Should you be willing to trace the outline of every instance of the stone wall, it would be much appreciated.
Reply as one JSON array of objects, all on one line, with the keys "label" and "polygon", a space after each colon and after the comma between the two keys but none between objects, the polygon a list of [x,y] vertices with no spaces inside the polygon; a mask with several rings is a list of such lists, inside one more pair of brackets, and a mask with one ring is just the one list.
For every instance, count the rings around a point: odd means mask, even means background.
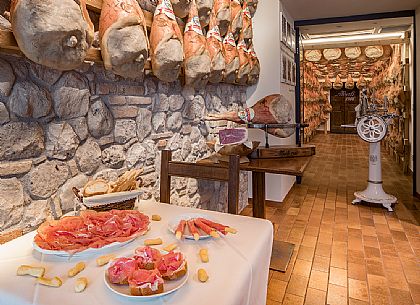
[{"label": "stone wall", "polygon": [[[27,230],[32,230],[48,217],[58,217],[73,208],[74,200],[71,188],[83,186],[91,178],[103,177],[107,179],[114,179],[129,168],[144,167],[143,179],[144,183],[142,199],[159,199],[160,150],[172,149],[174,160],[196,161],[213,153],[205,142],[214,138],[218,128],[226,126],[216,122],[210,124],[201,120],[209,112],[218,112],[242,108],[246,98],[245,88],[226,84],[209,85],[204,89],[196,90],[182,86],[180,82],[164,83],[149,75],[141,80],[129,81],[104,70],[102,66],[86,64],[76,71],[61,72],[35,64],[21,57],[0,55],[0,231],[21,227]],[[173,182],[171,201],[175,204],[222,211],[227,211],[227,187],[225,183],[203,182],[192,179],[176,178]],[[240,207],[247,205],[247,174],[241,173]]]}]

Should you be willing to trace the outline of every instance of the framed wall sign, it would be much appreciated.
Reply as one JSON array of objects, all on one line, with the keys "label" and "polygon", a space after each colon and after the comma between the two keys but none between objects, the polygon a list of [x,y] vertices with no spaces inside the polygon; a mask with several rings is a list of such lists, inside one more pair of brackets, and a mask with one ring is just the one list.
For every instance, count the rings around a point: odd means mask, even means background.
[{"label": "framed wall sign", "polygon": [[287,44],[286,44],[291,50],[292,46],[292,28],[291,24],[287,21]]},{"label": "framed wall sign", "polygon": [[287,82],[288,84],[292,84],[292,66],[293,62],[291,58],[288,55],[287,57]]},{"label": "framed wall sign", "polygon": [[281,53],[281,82],[283,83],[287,83],[287,65],[287,55],[283,53]]},{"label": "framed wall sign", "polygon": [[281,36],[281,40],[286,46],[287,44],[288,37],[287,30],[287,26],[288,22],[285,15],[282,12],[280,16],[281,22],[281,32],[280,30]]}]

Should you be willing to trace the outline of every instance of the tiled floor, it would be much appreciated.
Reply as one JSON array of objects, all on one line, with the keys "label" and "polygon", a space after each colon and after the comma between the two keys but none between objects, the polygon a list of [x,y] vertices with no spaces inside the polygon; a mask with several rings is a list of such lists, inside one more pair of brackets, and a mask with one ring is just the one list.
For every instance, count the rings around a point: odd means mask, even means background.
[{"label": "tiled floor", "polygon": [[[331,135],[317,135],[311,143],[316,144],[316,155],[306,171],[301,185],[295,185],[282,204],[270,204],[267,208],[267,218],[273,222],[276,240],[287,241],[297,245],[286,273],[270,271],[267,305],[292,304],[321,304],[378,305],[390,304],[397,305],[420,304],[420,237],[419,233],[420,201],[412,197],[412,189],[411,178],[404,175],[387,154],[383,152],[383,168],[384,190],[398,197],[399,201],[393,213],[375,205],[352,205],[353,192],[366,188],[368,156],[368,146],[355,135]],[[243,214],[250,213],[249,207]]]}]

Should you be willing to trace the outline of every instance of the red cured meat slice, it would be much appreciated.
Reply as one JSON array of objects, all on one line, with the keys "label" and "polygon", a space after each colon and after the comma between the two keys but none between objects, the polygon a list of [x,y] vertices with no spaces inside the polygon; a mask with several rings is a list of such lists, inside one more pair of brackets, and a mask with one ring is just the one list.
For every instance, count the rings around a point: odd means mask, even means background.
[{"label": "red cured meat slice", "polygon": [[158,270],[157,269],[151,270],[139,269],[134,271],[131,275],[128,280],[130,286],[132,286],[137,287],[147,283],[153,284],[158,283],[163,283],[164,282]]},{"label": "red cured meat slice", "polygon": [[166,276],[171,274],[175,271],[176,271],[180,268],[184,261],[184,258],[181,252],[174,252],[172,251],[167,254],[162,256],[161,260],[158,265],[158,269],[162,275],[162,276]]},{"label": "red cured meat slice", "polygon": [[35,242],[40,248],[50,250],[60,250],[70,252],[77,252],[82,251],[88,248],[100,248],[114,242],[123,242],[143,234],[148,231],[149,218],[138,211],[112,210],[106,212],[84,211],[78,216],[66,217],[60,220],[47,221],[40,226],[34,239]]},{"label": "red cured meat slice", "polygon": [[220,144],[224,145],[233,144],[240,144],[246,142],[248,138],[248,132],[246,128],[226,128],[228,129],[223,129],[219,131],[219,138]]},{"label": "red cured meat slice", "polygon": [[204,218],[200,218],[198,219],[207,225],[217,230],[223,234],[226,235],[227,233],[226,228],[228,228],[229,227],[218,223],[216,223]]},{"label": "red cured meat slice", "polygon": [[128,283],[128,279],[137,268],[139,266],[134,258],[121,257],[113,261],[107,271],[108,271],[108,275],[110,282],[114,283],[115,284],[126,284]]},{"label": "red cured meat slice", "polygon": [[147,246],[145,247],[141,247],[136,249],[135,252],[135,258],[138,262],[141,267],[147,269],[154,269],[155,267],[155,263],[159,262],[162,256],[159,250]]}]

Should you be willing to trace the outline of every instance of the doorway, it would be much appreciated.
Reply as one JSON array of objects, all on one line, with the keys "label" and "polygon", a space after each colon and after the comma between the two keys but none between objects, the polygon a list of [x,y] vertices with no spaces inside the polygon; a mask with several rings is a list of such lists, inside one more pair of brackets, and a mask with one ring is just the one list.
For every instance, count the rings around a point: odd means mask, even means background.
[{"label": "doorway", "polygon": [[359,103],[359,89],[355,87],[356,88],[350,89],[343,88],[338,90],[334,89],[330,89],[330,101],[332,109],[330,116],[330,133],[346,133],[355,134],[357,129],[349,127],[344,127],[345,125],[348,126],[354,125],[356,119],[356,115],[355,108]]}]

